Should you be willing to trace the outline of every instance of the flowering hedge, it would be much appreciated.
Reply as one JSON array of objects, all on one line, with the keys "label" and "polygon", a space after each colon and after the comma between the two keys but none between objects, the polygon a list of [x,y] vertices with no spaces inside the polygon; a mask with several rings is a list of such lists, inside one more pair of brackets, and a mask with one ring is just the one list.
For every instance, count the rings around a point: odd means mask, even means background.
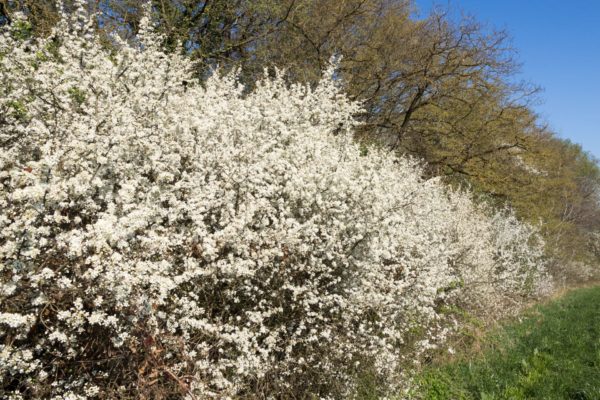
[{"label": "flowering hedge", "polygon": [[548,283],[543,272],[542,243],[533,227],[520,223],[509,211],[496,213],[475,204],[467,193],[449,190],[436,179],[424,180],[418,162],[371,149],[361,151],[349,134],[360,106],[345,97],[331,67],[317,88],[286,84],[281,75],[263,80],[248,94],[233,75],[217,76],[200,83],[190,75],[191,61],[177,54],[164,54],[147,17],[134,44],[114,38],[113,51],[101,46],[90,21],[81,7],[76,14],[62,19],[51,38],[33,41],[16,34],[20,20],[0,40],[0,396],[8,398],[194,398],[326,396],[351,396],[360,371],[371,370],[393,389],[404,357],[436,345],[454,325],[442,311],[445,306],[489,307],[502,298],[532,294]]}]

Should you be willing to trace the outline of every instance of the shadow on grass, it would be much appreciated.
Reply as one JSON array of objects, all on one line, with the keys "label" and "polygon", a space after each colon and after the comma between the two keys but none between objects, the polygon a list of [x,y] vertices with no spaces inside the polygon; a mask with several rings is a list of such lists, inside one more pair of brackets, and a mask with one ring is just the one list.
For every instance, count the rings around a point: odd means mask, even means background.
[{"label": "shadow on grass", "polygon": [[523,314],[520,322],[511,323],[489,334],[485,339],[480,353],[474,357],[463,356],[448,364],[428,367],[418,378],[419,388],[416,399],[438,400],[453,399],[479,399],[483,400],[510,399],[545,399],[600,400],[600,287],[576,290],[555,301],[534,307]]}]

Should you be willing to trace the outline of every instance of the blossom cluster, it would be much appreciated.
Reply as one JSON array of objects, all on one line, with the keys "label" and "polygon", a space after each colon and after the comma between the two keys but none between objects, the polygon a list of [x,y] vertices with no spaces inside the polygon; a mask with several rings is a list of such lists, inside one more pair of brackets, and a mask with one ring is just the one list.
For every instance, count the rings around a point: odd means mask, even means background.
[{"label": "blossom cluster", "polygon": [[531,295],[548,283],[544,273],[543,244],[534,228],[518,221],[509,211],[495,212],[473,201],[468,193],[447,188],[437,179],[424,180],[419,162],[374,149],[363,150],[351,138],[361,104],[348,100],[331,66],[317,87],[287,84],[281,73],[262,79],[250,93],[237,82],[236,76],[215,74],[203,83],[193,78],[191,61],[183,55],[163,53],[149,17],[144,18],[136,42],[126,43],[115,37],[108,50],[94,33],[92,19],[80,10],[62,20],[48,39],[24,40],[7,30],[0,39],[0,393],[4,398],[84,398],[182,396],[190,399],[265,396],[292,397],[294,393],[340,397],[352,395],[357,375],[368,369],[392,382],[406,355],[436,345],[453,327],[442,309],[455,304],[486,308],[504,298]]}]

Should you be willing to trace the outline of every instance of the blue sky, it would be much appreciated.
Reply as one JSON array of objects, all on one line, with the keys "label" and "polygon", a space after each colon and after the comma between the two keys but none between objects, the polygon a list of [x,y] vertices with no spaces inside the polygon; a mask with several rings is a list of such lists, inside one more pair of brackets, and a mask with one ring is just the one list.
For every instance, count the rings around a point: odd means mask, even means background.
[{"label": "blue sky", "polygon": [[581,144],[584,149],[600,159],[600,0],[450,0],[415,0],[421,15],[426,15],[433,4],[450,7],[457,18],[461,13],[472,16],[489,27],[505,29],[511,36],[513,45],[518,51],[517,58],[522,65],[518,78],[541,86],[544,90],[540,95],[542,103],[534,108],[559,136]]}]

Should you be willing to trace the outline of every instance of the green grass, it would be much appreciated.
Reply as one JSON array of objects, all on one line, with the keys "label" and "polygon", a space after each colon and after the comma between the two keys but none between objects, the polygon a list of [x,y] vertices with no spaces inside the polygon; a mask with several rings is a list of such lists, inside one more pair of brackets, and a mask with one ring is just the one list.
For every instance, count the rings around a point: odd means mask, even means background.
[{"label": "green grass", "polygon": [[600,287],[572,291],[559,300],[532,308],[522,315],[521,322],[513,322],[489,334],[484,340],[482,349],[475,355],[464,354],[452,362],[427,368],[417,379],[421,386],[415,398],[432,400],[453,399],[560,399],[583,400],[600,399]]}]

